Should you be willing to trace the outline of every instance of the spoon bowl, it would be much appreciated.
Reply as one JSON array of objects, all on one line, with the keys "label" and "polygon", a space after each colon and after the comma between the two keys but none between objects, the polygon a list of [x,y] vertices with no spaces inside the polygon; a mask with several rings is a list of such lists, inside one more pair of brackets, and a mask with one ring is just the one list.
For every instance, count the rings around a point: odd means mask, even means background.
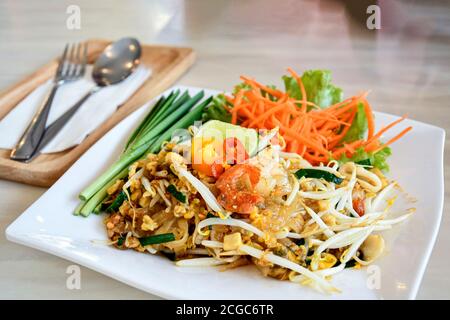
[{"label": "spoon bowl", "polygon": [[94,80],[99,87],[102,87],[118,83],[128,77],[139,65],[142,51],[140,44],[135,38],[124,38],[112,43],[106,47],[101,55],[97,59],[93,67],[92,76]]}]

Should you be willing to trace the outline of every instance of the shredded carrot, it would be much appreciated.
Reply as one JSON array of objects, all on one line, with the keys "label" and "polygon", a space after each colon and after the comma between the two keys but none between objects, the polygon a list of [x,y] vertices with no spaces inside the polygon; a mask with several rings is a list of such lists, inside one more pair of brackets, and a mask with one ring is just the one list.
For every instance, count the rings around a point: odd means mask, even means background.
[{"label": "shredded carrot", "polygon": [[388,146],[394,142],[398,140],[402,137],[408,132],[413,129],[412,128],[411,126],[409,127],[408,127],[402,131],[397,135],[393,138],[391,139],[387,142],[383,144],[377,149],[373,152],[377,152],[379,151],[385,147]]},{"label": "shredded carrot", "polygon": [[374,139],[374,138],[378,138],[382,136],[381,135],[394,126],[402,121],[406,119],[406,116],[403,116],[397,120],[386,126],[382,129],[370,139],[367,141],[370,141]]},{"label": "shredded carrot", "polygon": [[[284,143],[283,147],[288,151],[297,153],[313,164],[326,163],[332,159],[338,159],[344,155],[351,157],[362,146],[367,152],[376,152],[398,140],[411,130],[411,127],[406,128],[383,145],[379,140],[382,134],[406,118],[403,117],[386,126],[376,133],[372,109],[366,99],[368,92],[357,95],[323,109],[307,100],[307,93],[301,78],[294,70],[288,68],[288,71],[296,81],[300,89],[302,96],[301,100],[291,97],[287,93],[266,86],[249,77],[241,76],[241,80],[248,85],[250,89],[243,88],[236,93],[232,97],[226,96],[226,101],[233,106],[230,111],[232,117],[231,121],[234,125],[239,122],[241,126],[258,129],[273,129],[278,127]],[[343,142],[343,140],[355,119],[359,103],[363,104],[368,126],[368,134],[367,139]]]},{"label": "shredded carrot", "polygon": [[364,107],[364,111],[367,119],[368,127],[368,139],[371,139],[373,136],[375,127],[373,114],[370,106],[367,100],[363,100]]}]

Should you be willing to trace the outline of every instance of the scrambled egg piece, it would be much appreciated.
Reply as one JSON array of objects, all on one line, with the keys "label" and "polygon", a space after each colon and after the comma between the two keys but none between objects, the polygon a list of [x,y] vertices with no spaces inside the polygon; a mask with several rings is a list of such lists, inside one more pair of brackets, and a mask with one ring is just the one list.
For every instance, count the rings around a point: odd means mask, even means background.
[{"label": "scrambled egg piece", "polygon": [[337,260],[337,259],[334,255],[327,253],[323,253],[322,256],[319,261],[319,270],[331,268],[332,267],[336,264]]},{"label": "scrambled egg piece", "polygon": [[119,180],[121,179],[117,180],[116,181],[112,186],[110,186],[107,190],[108,195],[112,195],[113,194],[117,191],[121,189],[124,183],[123,180]]},{"label": "scrambled egg piece", "polygon": [[241,235],[239,232],[235,232],[235,233],[227,235],[224,236],[224,238],[223,247],[225,251],[237,250],[242,244],[242,240]]},{"label": "scrambled egg piece", "polygon": [[155,230],[158,226],[158,224],[157,223],[153,221],[151,217],[147,215],[144,215],[143,218],[143,222],[141,226],[141,229],[144,231],[151,231]]}]

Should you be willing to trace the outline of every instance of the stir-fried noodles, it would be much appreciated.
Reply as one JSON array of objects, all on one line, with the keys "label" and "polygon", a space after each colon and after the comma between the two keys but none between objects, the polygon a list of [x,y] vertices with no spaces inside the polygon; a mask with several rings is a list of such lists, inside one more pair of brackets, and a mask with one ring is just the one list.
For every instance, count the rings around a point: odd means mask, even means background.
[{"label": "stir-fried noodles", "polygon": [[[360,267],[372,263],[383,253],[385,246],[384,239],[379,233],[406,219],[413,211],[393,214],[391,210],[396,183],[388,180],[377,168],[351,162],[342,164],[332,161],[325,165],[314,166],[297,154],[280,151],[280,146],[269,143],[256,154],[241,162],[226,164],[218,176],[213,173],[208,175],[187,160],[182,151],[191,148],[194,138],[180,146],[173,142],[167,143],[158,154],[150,154],[131,165],[127,178],[117,180],[108,190],[109,196],[103,205],[108,206],[111,213],[105,220],[108,236],[116,247],[122,249],[132,249],[153,254],[160,253],[175,261],[177,266],[221,266],[224,270],[252,263],[266,276],[312,286],[322,292],[338,291],[329,280],[331,276],[349,267]],[[122,198],[122,202],[116,203],[118,198]]]}]

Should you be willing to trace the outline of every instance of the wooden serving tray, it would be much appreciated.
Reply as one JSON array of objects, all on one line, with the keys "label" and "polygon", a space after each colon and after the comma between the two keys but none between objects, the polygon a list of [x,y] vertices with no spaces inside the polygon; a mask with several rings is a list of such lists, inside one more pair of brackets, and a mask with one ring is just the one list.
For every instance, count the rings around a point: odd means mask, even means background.
[{"label": "wooden serving tray", "polygon": [[[29,163],[18,162],[9,159],[10,150],[0,149],[0,178],[38,186],[48,187],[52,185],[86,150],[114,126],[128,115],[173,84],[193,63],[195,59],[195,52],[190,48],[181,48],[165,46],[142,45],[142,52],[141,63],[152,68],[152,76],[122,105],[118,108],[116,112],[86,138],[81,144],[68,150],[57,153],[39,155]],[[57,57],[54,60],[0,94],[0,120],[33,90],[53,76],[57,66]],[[105,40],[88,40],[88,55],[89,61],[91,64],[110,42]]]}]

